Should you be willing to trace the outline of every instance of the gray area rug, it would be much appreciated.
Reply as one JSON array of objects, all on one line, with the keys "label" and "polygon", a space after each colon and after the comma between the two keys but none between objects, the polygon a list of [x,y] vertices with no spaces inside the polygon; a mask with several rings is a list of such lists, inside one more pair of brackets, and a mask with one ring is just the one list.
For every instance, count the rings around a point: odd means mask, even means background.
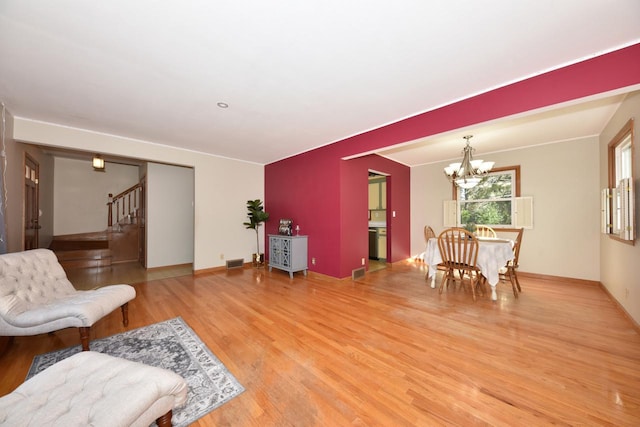
[{"label": "gray area rug", "polygon": [[[186,426],[243,392],[244,388],[184,321],[181,317],[172,319],[90,342],[91,350],[174,371],[185,379],[188,385],[187,404],[173,410],[173,426]],[[27,375],[27,379],[55,363],[81,351],[81,345],[36,356]]]}]

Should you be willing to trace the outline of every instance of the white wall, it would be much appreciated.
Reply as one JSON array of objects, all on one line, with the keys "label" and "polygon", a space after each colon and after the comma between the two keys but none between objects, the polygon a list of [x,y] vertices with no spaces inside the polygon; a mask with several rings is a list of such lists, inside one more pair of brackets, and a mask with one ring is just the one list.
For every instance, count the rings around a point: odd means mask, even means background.
[{"label": "white wall", "polygon": [[[640,260],[640,241],[636,239],[635,244],[631,245],[614,240],[605,235],[601,235],[600,241],[602,250],[600,256],[601,282],[613,296],[636,321],[640,324],[640,278],[638,274],[638,264]],[[626,98],[614,116],[607,125],[600,136],[600,175],[599,188],[608,188],[607,145],[630,118],[635,117],[634,130],[634,151],[633,168],[636,199],[636,228],[640,223],[639,218],[640,204],[640,92],[636,92]]]},{"label": "white wall", "polygon": [[3,176],[5,180],[6,202],[5,220],[7,252],[16,252],[24,249],[24,229],[23,216],[24,204],[23,200],[24,184],[24,160],[27,153],[39,164],[39,209],[44,213],[39,218],[39,247],[49,247],[53,234],[53,171],[54,167],[53,158],[45,153],[37,147],[17,142],[13,140],[13,117],[7,110],[6,115],[5,146],[6,164],[1,156]]},{"label": "white wall", "polygon": [[[521,196],[533,196],[534,212],[534,228],[525,230],[520,257],[520,271],[548,275],[598,281],[600,280],[599,257],[600,238],[599,233],[600,212],[598,182],[598,137],[593,137],[573,141],[558,143],[499,153],[490,154],[478,153],[477,157],[487,161],[496,161],[496,167],[521,165]],[[424,251],[423,227],[430,224],[438,234],[443,228],[442,202],[451,198],[451,185],[442,172],[448,162],[411,168],[411,212],[412,254],[418,254]]]},{"label": "white wall", "polygon": [[137,166],[126,165],[114,163],[106,163],[104,172],[97,172],[93,170],[91,161],[56,157],[54,163],[53,203],[54,207],[54,235],[59,235],[103,231],[107,229],[108,215],[107,201],[109,193],[118,194],[139,182]]},{"label": "white wall", "polygon": [[194,225],[194,174],[192,168],[181,167],[154,163],[148,163],[146,179],[146,211],[147,217],[146,224],[147,239],[146,244],[147,252],[146,267],[150,268],[162,266],[187,264],[193,262]]},{"label": "white wall", "polygon": [[85,151],[116,155],[145,160],[152,162],[194,167],[194,271],[225,265],[225,259],[236,258],[251,259],[255,244],[254,235],[246,230],[242,224],[246,217],[246,200],[259,198],[264,200],[264,167],[258,164],[228,159],[156,144],[20,118],[14,118],[14,138],[21,141]]}]

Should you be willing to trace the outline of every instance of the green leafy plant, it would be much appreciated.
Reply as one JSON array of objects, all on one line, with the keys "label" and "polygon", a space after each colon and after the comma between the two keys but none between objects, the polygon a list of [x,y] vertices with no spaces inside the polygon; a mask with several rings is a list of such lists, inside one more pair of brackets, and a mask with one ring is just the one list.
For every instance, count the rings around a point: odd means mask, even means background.
[{"label": "green leafy plant", "polygon": [[476,226],[475,223],[471,222],[468,223],[464,225],[464,229],[468,231],[468,232],[473,234],[476,230]]},{"label": "green leafy plant", "polygon": [[242,223],[247,229],[251,229],[255,230],[256,234],[256,245],[257,249],[256,254],[260,254],[259,235],[258,233],[260,225],[264,222],[268,220],[270,214],[264,211],[263,202],[259,199],[254,200],[247,200],[247,208],[248,214],[247,214],[249,221]]}]

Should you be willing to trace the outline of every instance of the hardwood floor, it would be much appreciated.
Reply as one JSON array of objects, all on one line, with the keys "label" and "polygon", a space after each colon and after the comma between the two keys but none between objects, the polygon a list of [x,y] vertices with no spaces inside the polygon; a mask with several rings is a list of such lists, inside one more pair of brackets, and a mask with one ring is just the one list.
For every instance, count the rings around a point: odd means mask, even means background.
[{"label": "hardwood floor", "polygon": [[[474,303],[468,290],[452,287],[440,294],[425,283],[423,265],[403,261],[367,275],[359,281],[337,280],[311,273],[306,277],[297,272],[292,280],[285,271],[247,268],[194,277],[190,275],[136,283],[137,297],[129,305],[130,326],[123,328],[118,310],[92,327],[92,338],[106,336],[181,315],[247,390],[197,422],[194,426],[372,426],[495,425],[499,426],[578,425],[640,426],[640,335],[599,286],[521,278],[523,293],[515,300],[508,283],[498,285],[498,302],[491,302],[487,294]],[[78,331],[69,329],[50,335],[16,338],[1,360],[0,396],[8,393],[23,381],[34,355],[78,344]]]},{"label": "hardwood floor", "polygon": [[68,279],[72,282],[75,288],[80,290],[93,289],[93,288],[110,284],[118,284],[122,283],[133,284],[151,280],[180,276],[191,274],[193,270],[191,264],[159,268],[159,269],[146,270],[142,265],[137,262],[126,262],[124,263],[119,263],[104,267],[68,269],[66,271]]},{"label": "hardwood floor", "polygon": [[368,272],[374,272],[387,267],[387,264],[385,260],[379,260],[369,259],[369,263]]}]

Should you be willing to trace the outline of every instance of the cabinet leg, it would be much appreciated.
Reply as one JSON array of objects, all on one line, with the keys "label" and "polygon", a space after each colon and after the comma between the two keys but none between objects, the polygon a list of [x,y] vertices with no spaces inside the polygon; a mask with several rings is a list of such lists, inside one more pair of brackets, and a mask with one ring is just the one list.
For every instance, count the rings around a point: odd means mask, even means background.
[{"label": "cabinet leg", "polygon": [[291,280],[293,277],[293,272],[290,271],[289,273],[290,275]]}]

